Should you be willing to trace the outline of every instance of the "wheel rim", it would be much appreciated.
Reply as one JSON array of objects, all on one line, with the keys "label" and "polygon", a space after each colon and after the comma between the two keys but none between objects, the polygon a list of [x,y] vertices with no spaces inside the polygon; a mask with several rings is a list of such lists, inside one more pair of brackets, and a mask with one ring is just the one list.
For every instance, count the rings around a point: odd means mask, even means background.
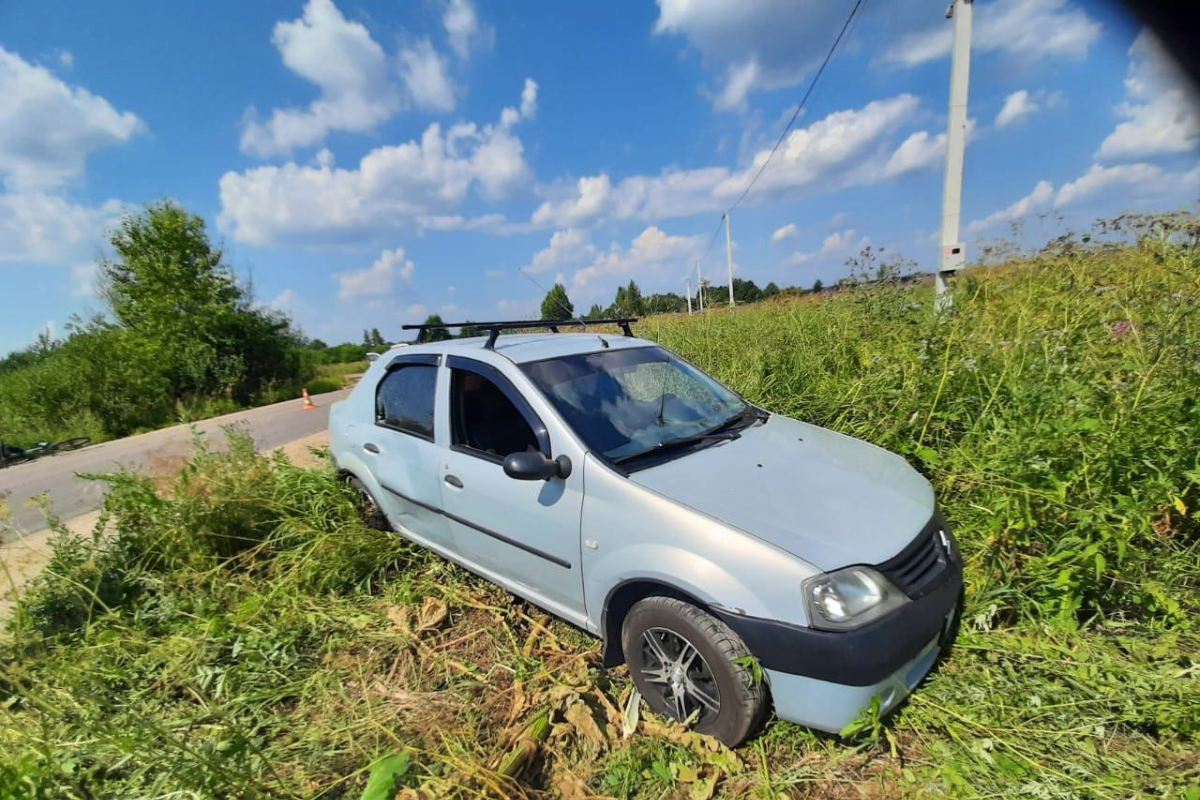
[{"label": "wheel rim", "polygon": [[379,516],[379,510],[372,496],[364,489],[358,488],[360,511],[366,521],[371,524],[376,524]]},{"label": "wheel rim", "polygon": [[694,645],[683,636],[667,628],[655,627],[645,630],[640,639],[642,677],[652,691],[656,693],[670,716],[682,722],[695,715],[695,723],[716,717],[720,711],[720,693],[712,670]]}]

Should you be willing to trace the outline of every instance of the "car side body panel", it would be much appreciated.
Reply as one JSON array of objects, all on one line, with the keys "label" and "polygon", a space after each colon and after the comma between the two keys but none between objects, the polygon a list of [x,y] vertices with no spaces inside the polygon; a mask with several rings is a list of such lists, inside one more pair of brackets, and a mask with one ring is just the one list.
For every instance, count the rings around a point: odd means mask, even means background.
[{"label": "car side body panel", "polygon": [[584,585],[590,629],[601,631],[605,600],[612,587],[633,580],[646,580],[670,586],[712,607],[725,608],[736,614],[768,617],[800,625],[807,625],[801,583],[819,571],[804,561],[774,545],[748,535],[632,482],[589,454],[584,467],[586,489],[582,519]]}]

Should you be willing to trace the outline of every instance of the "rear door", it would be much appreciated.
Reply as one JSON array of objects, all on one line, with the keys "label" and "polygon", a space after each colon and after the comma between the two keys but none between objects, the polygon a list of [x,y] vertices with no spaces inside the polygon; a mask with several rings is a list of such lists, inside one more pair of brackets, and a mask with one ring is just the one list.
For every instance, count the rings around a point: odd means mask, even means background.
[{"label": "rear door", "polygon": [[446,548],[452,543],[447,523],[441,513],[441,491],[438,478],[439,452],[435,439],[435,410],[438,406],[437,388],[440,356],[431,354],[415,354],[394,359],[375,388],[375,426],[364,433],[363,458],[368,463],[377,482],[384,490],[382,497],[377,498],[395,529],[418,541]]},{"label": "rear door", "polygon": [[567,619],[585,619],[579,545],[580,518],[583,495],[582,464],[576,464],[569,478],[544,481],[527,481],[508,478],[503,469],[503,459],[511,453],[534,449],[553,457],[547,429],[514,385],[496,367],[468,358],[449,355],[448,406],[450,442],[441,449],[442,500],[457,551],[463,558],[516,585],[519,593]]}]

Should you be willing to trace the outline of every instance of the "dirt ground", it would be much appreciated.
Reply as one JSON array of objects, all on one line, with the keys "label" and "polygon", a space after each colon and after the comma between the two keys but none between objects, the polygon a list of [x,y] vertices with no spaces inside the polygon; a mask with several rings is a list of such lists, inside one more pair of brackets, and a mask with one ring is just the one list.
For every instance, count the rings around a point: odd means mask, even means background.
[{"label": "dirt ground", "polygon": [[[11,541],[0,543],[0,622],[8,619],[22,590],[41,570],[50,556],[50,541],[52,533],[47,527],[39,531],[21,535]],[[317,466],[321,460],[311,452],[310,448],[322,448],[328,446],[328,432],[323,431],[276,448],[272,451],[283,451],[292,463],[302,466]],[[81,536],[90,535],[99,516],[98,509],[63,522],[71,532]],[[152,477],[170,478],[187,459],[164,460],[151,470]]]}]

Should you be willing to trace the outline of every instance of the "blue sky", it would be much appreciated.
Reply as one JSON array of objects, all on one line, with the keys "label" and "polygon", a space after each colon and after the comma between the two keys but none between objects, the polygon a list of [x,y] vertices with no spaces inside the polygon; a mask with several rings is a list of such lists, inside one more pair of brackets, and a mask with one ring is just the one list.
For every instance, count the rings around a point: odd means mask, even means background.
[{"label": "blue sky", "polygon": [[[649,0],[602,3],[355,0],[182,4],[130,0],[116,5],[45,0],[36,4],[0,3],[0,352],[25,345],[49,324],[59,331],[71,313],[99,310],[93,264],[105,253],[104,233],[122,213],[170,197],[204,217],[260,301],[285,311],[309,334],[331,342],[358,338],[367,326],[399,339],[399,325],[436,312],[447,318],[514,318],[536,313],[543,287],[561,279],[578,309],[609,302],[616,286],[634,277],[646,291],[681,291],[698,258],[707,279],[724,279],[724,242],[705,250],[723,211],[740,193],[779,133],[853,3],[848,0]],[[1006,235],[1017,220],[1030,242],[1123,210],[1192,207],[1200,193],[1200,126],[1195,103],[1154,40],[1112,5],[1075,0],[976,0],[962,239],[970,246]],[[949,58],[945,0],[870,0],[760,184],[733,216],[735,272],[756,282],[805,285],[845,275],[844,260],[869,243],[931,267],[936,256]]]}]

